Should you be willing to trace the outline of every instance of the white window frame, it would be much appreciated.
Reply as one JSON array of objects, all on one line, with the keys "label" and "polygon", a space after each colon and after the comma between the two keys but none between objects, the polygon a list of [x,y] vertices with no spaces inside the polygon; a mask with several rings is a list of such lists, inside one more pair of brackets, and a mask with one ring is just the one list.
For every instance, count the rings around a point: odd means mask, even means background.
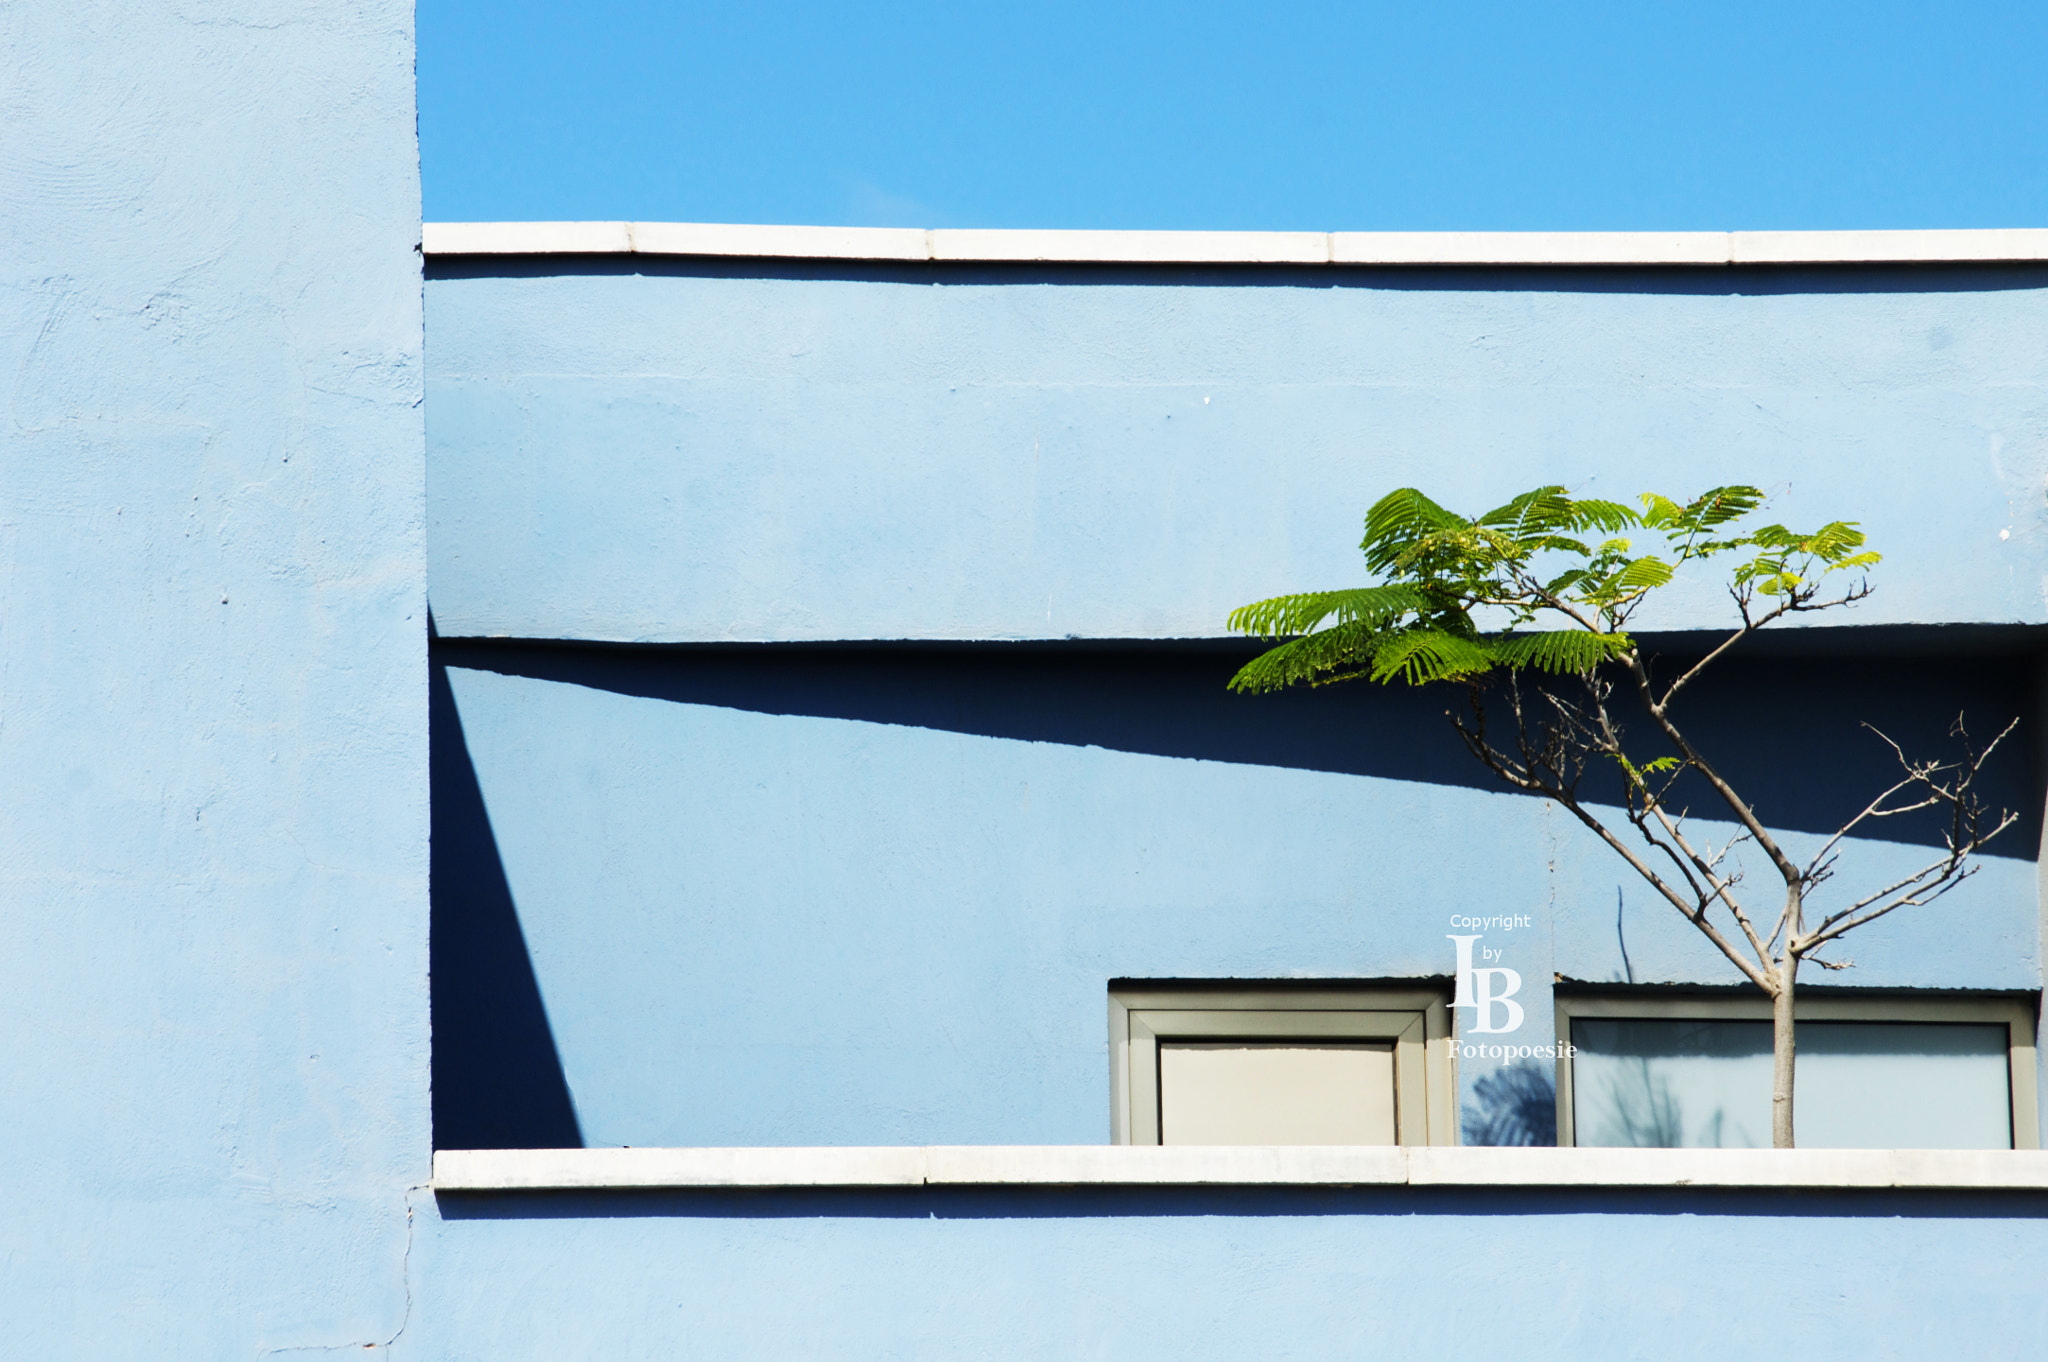
[{"label": "white window frame", "polygon": [[[2006,997],[1907,998],[1869,995],[1854,997],[1795,997],[1795,1021],[1844,1021],[2003,1024],[2007,1027],[2008,1078],[2013,1149],[2030,1150],[2041,1148],[2036,1075],[2036,1002]],[[1555,995],[1556,1036],[1559,1042],[1556,1085],[1558,1146],[1575,1146],[1570,1029],[1573,1018],[1664,1020],[1772,1020],[1772,1004],[1768,998],[1686,995],[1559,994]]]},{"label": "white window frame", "polygon": [[1112,1144],[1159,1145],[1158,1044],[1161,1040],[1270,1039],[1373,1039],[1394,1041],[1397,1145],[1456,1145],[1456,1077],[1447,994],[1421,986],[1337,985],[1303,989],[1284,989],[1254,984],[1120,986],[1109,993]]}]

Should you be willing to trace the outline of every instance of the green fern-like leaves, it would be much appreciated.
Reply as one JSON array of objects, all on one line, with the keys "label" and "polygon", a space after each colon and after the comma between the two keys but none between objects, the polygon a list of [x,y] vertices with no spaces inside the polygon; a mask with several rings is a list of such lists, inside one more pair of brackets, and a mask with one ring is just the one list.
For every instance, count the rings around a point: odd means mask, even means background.
[{"label": "green fern-like leaves", "polygon": [[1635,644],[1627,634],[1561,630],[1514,634],[1493,638],[1463,635],[1421,626],[1375,632],[1365,621],[1353,621],[1296,638],[1267,651],[1242,667],[1229,684],[1232,689],[1253,694],[1297,684],[1323,685],[1362,676],[1384,683],[1399,680],[1415,685],[1477,676],[1499,668],[1535,670],[1560,675],[1580,674],[1626,654]]},{"label": "green fern-like leaves", "polygon": [[1386,495],[1368,511],[1365,542],[1360,546],[1370,552],[1374,544],[1406,537],[1410,538],[1438,530],[1462,528],[1466,523],[1464,519],[1440,506],[1416,489],[1404,487]]},{"label": "green fern-like leaves", "polygon": [[1416,686],[1433,681],[1462,679],[1489,671],[1498,663],[1486,641],[1434,629],[1419,627],[1386,634],[1376,640],[1372,651],[1370,674],[1374,681],[1387,682],[1398,678]]},{"label": "green fern-like leaves", "polygon": [[[1243,666],[1230,683],[1234,690],[1259,693],[1297,684],[1323,685],[1359,677],[1416,684],[1473,678],[1501,668],[1581,675],[1629,655],[1635,645],[1624,626],[1644,597],[1671,582],[1684,564],[1728,553],[1743,554],[1732,574],[1735,588],[1771,597],[1810,598],[1814,582],[1828,573],[1861,570],[1880,561],[1853,522],[1832,522],[1804,535],[1776,525],[1736,534],[1737,523],[1764,503],[1763,492],[1747,485],[1719,486],[1686,501],[1646,492],[1635,506],[1593,498],[1575,499],[1559,484],[1529,490],[1476,518],[1463,518],[1413,488],[1396,489],[1368,510],[1361,549],[1378,585],[1276,597],[1239,608],[1228,619],[1232,631],[1283,641]],[[1642,534],[1664,541],[1659,552],[1638,552],[1635,541]]]},{"label": "green fern-like leaves", "polygon": [[1633,762],[1623,753],[1617,752],[1612,754],[1620,767],[1631,791],[1642,791],[1648,789],[1648,776],[1667,774],[1678,769],[1681,764],[1678,758],[1669,756],[1661,757],[1639,765]]},{"label": "green fern-like leaves", "polygon": [[1394,584],[1278,597],[1241,607],[1229,616],[1230,630],[1263,637],[1277,637],[1311,632],[1328,621],[1334,625],[1364,622],[1374,629],[1382,628],[1404,611],[1418,610],[1423,605],[1421,592],[1406,585]]},{"label": "green fern-like leaves", "polygon": [[1240,669],[1229,684],[1232,689],[1249,694],[1277,690],[1296,684],[1327,684],[1365,674],[1370,668],[1376,634],[1365,622],[1356,620],[1302,636],[1266,651]]},{"label": "green fern-like leaves", "polygon": [[1554,674],[1569,675],[1589,672],[1603,663],[1622,657],[1634,647],[1633,640],[1625,633],[1597,633],[1581,630],[1554,630],[1506,636],[1490,646],[1496,664],[1515,669],[1527,668]]}]

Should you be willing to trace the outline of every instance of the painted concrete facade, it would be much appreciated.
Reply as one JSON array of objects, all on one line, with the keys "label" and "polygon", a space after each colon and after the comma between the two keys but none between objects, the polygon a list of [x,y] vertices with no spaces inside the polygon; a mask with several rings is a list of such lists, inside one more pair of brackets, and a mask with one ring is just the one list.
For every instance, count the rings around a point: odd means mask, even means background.
[{"label": "painted concrete facade", "polygon": [[385,1343],[405,1326],[411,1210],[429,1173],[425,615],[420,262],[410,5],[140,3],[0,8],[7,110],[0,133],[0,332],[9,392],[0,443],[0,1101],[6,1169],[0,1204],[0,1306],[11,1356],[235,1358]]},{"label": "painted concrete facade", "polygon": [[[1229,658],[1017,649],[994,659],[929,651],[630,658],[599,668],[578,655],[444,644],[440,652],[498,859],[464,860],[456,886],[504,876],[585,1140],[594,1144],[1066,1143],[1108,1139],[1104,996],[1110,979],[1441,978],[1449,969],[1451,913],[1527,914],[1533,927],[1487,939],[1526,980],[1524,1042],[1549,1042],[1548,979],[1735,982],[1735,974],[1690,927],[1625,880],[1607,851],[1544,805],[1480,785],[1432,697],[1367,691],[1252,701],[1224,693]],[[2017,842],[1933,914],[1868,930],[1853,953],[1866,986],[2029,989],[2039,972],[2032,844]],[[1868,841],[1848,856],[1849,877],[1889,876],[1924,846]],[[1925,689],[1978,710],[2032,697],[1963,692],[1937,677]],[[2013,803],[2024,797],[2028,762],[2008,767]],[[1840,794],[1785,789],[1776,807]],[[1326,731],[1359,727],[1346,751]]]},{"label": "painted concrete facade", "polygon": [[[1725,983],[1730,973],[1551,813],[1479,780],[1426,695],[1360,690],[1239,701],[1221,687],[1244,648],[1217,637],[1227,608],[1259,595],[1356,580],[1357,519],[1376,492],[1405,481],[1478,503],[1549,476],[1619,494],[1750,477],[1782,485],[1784,514],[1859,516],[1889,559],[1856,628],[1809,632],[1731,668],[1700,714],[1796,841],[1817,835],[1875,771],[1860,718],[1933,742],[1953,710],[2038,724],[2048,453],[2040,263],[1681,269],[1372,269],[502,258],[421,261],[408,9],[271,4],[4,11],[15,115],[0,126],[11,420],[0,433],[0,1090],[10,1167],[0,1205],[0,1309],[24,1357],[248,1357],[347,1349],[425,1358],[907,1356],[1769,1355],[1728,1301],[1784,1296],[1770,1344],[1789,1357],[2031,1356],[2046,1326],[2040,1191],[1035,1187],[434,1194],[433,1146],[1101,1143],[1109,1138],[1105,992],[1113,979],[1443,978],[1452,912],[1520,912],[1531,1041],[1548,1039],[1547,981]],[[1964,892],[1857,940],[1857,984],[2037,994],[2041,983],[2039,746],[2025,745],[1993,780],[2024,824]],[[1702,589],[1658,623],[1673,654],[1695,647],[1718,604]],[[1925,853],[1926,828],[1855,846],[1858,877]]]},{"label": "painted concrete facade", "polygon": [[[1553,811],[1486,786],[1427,695],[1365,689],[1244,701],[1222,687],[1244,649],[1216,639],[1229,606],[1285,590],[1355,582],[1362,507],[1404,481],[1477,506],[1549,477],[1618,494],[1747,478],[1777,482],[1785,516],[1855,515],[1887,555],[1877,594],[1845,628],[1797,634],[1726,670],[1694,714],[1797,845],[1810,845],[1882,771],[1860,719],[1934,743],[1949,718],[2038,720],[2043,571],[2042,269],[2004,266],[1766,271],[1310,271],[582,259],[437,261],[429,271],[430,572],[436,616],[437,957],[512,961],[517,977],[436,975],[439,1144],[741,1145],[1102,1142],[1110,1133],[1103,998],[1110,979],[1441,979],[1452,912],[1528,913],[1534,927],[1503,945],[1528,984],[1526,1041],[1550,1041],[1549,981],[1731,984],[1734,971]],[[1783,1338],[1781,1356],[1915,1355],[1930,1317],[1971,1314],[1971,1349],[2016,1356],[2048,1320],[2032,1301],[2034,1194],[1833,1195],[1035,1190],[541,1193],[442,1197],[428,1289],[535,1274],[573,1239],[579,1269],[513,1304],[516,1335],[549,1338],[582,1292],[623,1293],[613,1346],[652,1354],[685,1338],[722,1357],[828,1348],[866,1355],[1308,1356],[1380,1342],[1391,1356],[1447,1345],[1533,1356],[1726,1355],[1748,1331],[1698,1320],[1699,1300],[1643,1267],[1673,1249],[1840,1274]],[[1958,896],[1856,941],[1858,986],[2038,992],[2040,761],[2030,745],[2001,768],[1999,793],[2026,821]],[[1877,878],[1925,852],[1927,831],[1854,845],[1849,875]],[[1692,650],[1725,607],[1702,589],[1663,618],[1667,651]],[[2002,1254],[2014,1278],[1920,1276],[1908,1262]],[[1481,1060],[1460,1071],[1468,1121],[1484,1117]],[[1454,1268],[1412,1288],[1392,1263]]]},{"label": "painted concrete facade", "polygon": [[[1688,925],[1644,898],[1575,823],[1488,785],[1441,720],[1441,697],[1374,690],[1244,700],[1223,692],[1243,649],[1213,642],[1231,605],[1283,591],[1356,583],[1361,508],[1403,482],[1481,507],[1548,476],[1611,492],[1781,478],[1780,514],[1859,517],[1888,558],[1853,627],[1790,635],[1775,654],[1730,667],[1694,712],[1796,844],[1824,833],[1885,781],[1866,720],[1932,745],[1957,711],[1993,728],[2036,707],[2032,632],[2041,615],[2048,484],[2039,267],[1797,270],[1303,272],[929,267],[459,257],[431,271],[430,558],[440,650],[465,771],[518,925],[584,1139],[599,1144],[1045,1143],[1106,1138],[1100,999],[1109,979],[1438,977],[1451,912],[1529,914],[1505,961],[1531,982],[1532,1041],[1550,1041],[1547,980],[1732,983],[1737,976]],[[2028,818],[1958,898],[1855,943],[1863,987],[2037,989],[2038,771],[2024,749],[2003,765],[2001,795]],[[1889,877],[1923,848],[1914,839],[1858,843],[1849,878]],[[1661,621],[1702,632],[1731,615],[1709,578]],[[671,646],[523,649],[504,638]],[[1805,742],[1796,779],[1771,758]]]},{"label": "painted concrete facade", "polygon": [[[1565,1359],[2032,1357],[2040,1335],[2039,1268],[2048,1249],[2037,1203],[1953,1199],[1549,1193],[1070,1193],[1038,1188],[1031,1193],[637,1197],[471,1206],[422,1237],[419,1340],[430,1357],[469,1359],[542,1356],[865,1357],[1321,1358],[1336,1355],[1407,1358],[1453,1353]],[[1800,1275],[1762,1342],[1753,1315],[1727,1303],[1771,1299],[1794,1262]]]},{"label": "painted concrete facade", "polygon": [[[1847,503],[1891,557],[1860,622],[2042,622],[2048,439],[2040,267],[1617,271],[1131,270],[1112,267],[776,265],[570,259],[436,267],[431,551],[441,633],[655,641],[1212,637],[1233,606],[1282,591],[1354,580],[1361,509],[1388,487],[1426,483],[1446,504],[1488,506],[1547,478],[1626,497],[1650,486],[1763,480],[1784,487],[1783,515],[1832,518]],[[1726,602],[1711,590],[1665,627],[1718,623]]]}]

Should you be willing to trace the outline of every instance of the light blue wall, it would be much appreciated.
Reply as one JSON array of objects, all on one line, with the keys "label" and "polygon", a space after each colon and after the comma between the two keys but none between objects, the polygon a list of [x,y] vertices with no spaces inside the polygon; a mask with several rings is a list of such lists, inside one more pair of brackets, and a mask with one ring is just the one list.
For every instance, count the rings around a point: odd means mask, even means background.
[{"label": "light blue wall", "polygon": [[[768,270],[651,263],[643,268],[443,265],[432,282],[431,525],[433,600],[441,634],[647,640],[1213,636],[1233,605],[1285,591],[1352,583],[1362,510],[1378,493],[1409,482],[1475,511],[1545,479],[1616,497],[1748,480],[1773,485],[1788,519],[1859,518],[1888,558],[1859,621],[2042,621],[2048,551],[2048,270],[1286,271]],[[1705,587],[1663,625],[1704,626],[1727,616],[1719,588]]]},{"label": "light blue wall", "polygon": [[[1855,624],[2043,621],[2048,550],[2047,270],[1994,268],[1767,271],[1241,271],[526,262],[443,262],[430,278],[430,577],[441,635],[624,641],[1213,637],[1230,607],[1261,594],[1358,580],[1357,525],[1372,496],[1404,481],[1480,505],[1547,478],[1620,495],[1746,479],[1773,484],[1787,518],[1861,518],[1888,558]],[[1557,812],[1430,770],[1175,753],[1092,733],[1045,742],[908,713],[886,723],[738,698],[615,690],[448,653],[455,709],[569,1098],[589,1144],[1099,1141],[1109,1133],[1103,992],[1113,978],[1416,978],[1449,970],[1451,913],[1528,913],[1531,930],[1487,939],[1525,979],[1523,1044],[1550,1040],[1550,980],[1735,983],[1734,969]],[[1856,940],[1851,983],[1867,987],[2038,988],[2040,933],[2030,823],[1938,910],[1904,914]],[[1873,886],[1926,858],[1923,845],[1856,841],[1841,883]],[[1808,790],[1777,792],[1792,848],[1817,842]],[[1657,623],[1700,627],[1727,614],[1705,583]],[[1831,721],[1846,698],[1798,690],[1788,676],[1785,694]],[[2008,652],[1981,665],[2024,691],[2026,664]],[[1377,723],[1442,725],[1438,704]],[[1444,763],[1466,761],[1448,729],[1435,730]],[[1493,1064],[1465,1064],[1465,1096]]]},{"label": "light blue wall", "polygon": [[[1530,929],[1486,936],[1524,980],[1522,1045],[1550,1040],[1552,975],[1600,981],[1634,980],[1736,984],[1740,977],[1687,922],[1638,887],[1613,855],[1551,806],[1489,789],[1004,738],[895,723],[761,713],[456,666],[448,670],[464,734],[585,1142],[592,1144],[1096,1143],[1109,1140],[1106,986],[1111,978],[1439,978],[1452,968],[1451,913],[1528,914]],[[1849,982],[1864,986],[2029,989],[2040,986],[2032,846],[2016,846],[1935,908],[1905,911],[1855,938]],[[1856,840],[1844,856],[1842,882],[1873,887],[1928,859],[1928,847]],[[1461,1070],[1466,1095],[1493,1063],[1469,1061]],[[1787,849],[1812,853],[1819,836],[1791,833]],[[1444,724],[1445,757],[1466,759]],[[1627,895],[1622,936],[1616,934],[1617,892]]]},{"label": "light blue wall", "polygon": [[512,1200],[443,1208],[422,1238],[417,1319],[397,1353],[454,1362],[520,1357],[709,1358],[1303,1359],[1337,1358],[1692,1359],[2023,1359],[2038,1355],[2048,1310],[2038,1279],[2048,1240],[2039,1199],[1549,1194],[1211,1194],[1167,1191],[1096,1195],[1045,1189],[1012,1195],[775,1196]]},{"label": "light blue wall", "polygon": [[[1661,1273],[1675,1236],[1743,1300],[1799,1286],[1780,1337],[1803,1356],[2021,1355],[2040,1331],[2041,1208],[2034,1200],[1207,1194],[433,1200],[428,1178],[427,548],[443,633],[633,639],[1202,635],[1245,597],[1349,577],[1360,504],[1396,480],[1481,500],[1552,473],[1633,492],[1650,448],[1678,483],[1789,476],[1787,506],[1861,515],[1894,558],[1874,620],[2043,620],[2040,274],[1819,275],[1749,297],[1712,279],[1288,277],[952,276],[447,278],[435,284],[434,521],[425,514],[411,11],[401,4],[144,4],[6,8],[8,118],[0,126],[0,328],[11,383],[0,454],[0,1097],[7,1132],[0,1307],[10,1351],[40,1357],[240,1357],[393,1346],[416,1357],[1297,1355],[1467,1347],[1594,1356],[1728,1354],[1747,1338],[1693,1293]],[[449,668],[465,742],[577,1109],[591,1141],[1098,1140],[1106,1135],[1103,985],[1110,975],[1437,974],[1447,904],[1545,905],[1552,939],[1527,941],[1536,1028],[1545,969],[1613,973],[1603,915],[1613,873],[1540,808],[1461,785],[633,695],[473,666]],[[2035,987],[2032,863],[2001,858],[1950,905],[1964,929],[1872,940],[1867,981]],[[1677,926],[1643,914],[1637,968],[1676,979],[1720,969]]]},{"label": "light blue wall", "polygon": [[[1105,989],[1111,978],[1420,978],[1447,972],[1451,913],[1528,913],[1531,929],[1488,937],[1524,977],[1525,1044],[1549,1040],[1551,980],[1733,983],[1734,971],[1556,811],[1476,784],[1432,704],[1258,721],[1185,706],[1168,649],[1066,654],[1143,672],[1123,693],[989,678],[1053,653],[906,652],[866,673],[792,640],[1212,637],[1228,607],[1264,593],[1355,580],[1357,522],[1371,495],[1407,480],[1473,503],[1552,477],[1617,494],[1746,478],[1780,483],[1785,515],[1860,517],[1889,557],[1864,623],[2042,622],[2048,481],[2041,271],[1417,275],[575,266],[441,266],[431,283],[430,580],[442,638],[764,643],[732,652],[438,646],[453,699],[435,743],[481,802],[482,863],[450,868],[502,889],[509,931],[536,987],[547,1066],[589,1145],[1101,1142],[1109,1137]],[[1788,1356],[2019,1355],[2044,1322],[2034,1289],[2042,1207],[1962,1198],[1037,1192],[1010,1194],[443,1198],[422,1223],[415,1349],[440,1358],[592,1349],[622,1356],[1327,1356],[1336,1353],[1719,1357],[1755,1349],[1748,1319],[1707,1305],[1800,1289],[1772,1340]],[[1855,694],[1808,691],[1816,672],[1767,662],[1721,710],[1776,706],[1782,723],[1740,760],[1798,754],[1816,778],[1772,791],[1796,851],[1850,772],[1800,744],[1862,703],[2032,706],[2024,643],[1938,676],[1899,665],[1895,640],[1827,675],[1857,677]],[[1954,896],[1857,939],[1855,984],[2035,990],[2040,938],[2032,825]],[[1924,844],[1855,842],[1843,882],[1878,882],[1925,858]],[[1663,1270],[1674,1250],[1715,1266],[1712,1294]],[[2031,810],[2040,774],[2024,751],[2004,793]],[[1720,605],[1695,595],[1661,623],[1708,624]],[[1494,1064],[1463,1064],[1464,1099]]]},{"label": "light blue wall", "polygon": [[421,314],[411,4],[397,2],[82,3],[0,6],[0,342],[7,397],[0,433],[0,1125],[0,1312],[10,1357],[225,1358],[386,1341],[405,1321],[409,1190],[427,1178],[427,832]]},{"label": "light blue wall", "polygon": [[1491,902],[1533,912],[1547,897],[1542,855],[1447,866],[1398,850],[1452,844],[1468,819],[1485,819],[1516,847],[1542,844],[1540,807],[1502,795],[1334,774],[1179,759],[844,720],[751,714],[457,669],[450,678],[585,1139],[592,1144],[1100,1143],[1109,1140],[1106,985],[1111,978],[1440,975],[1449,949],[1437,904]]}]

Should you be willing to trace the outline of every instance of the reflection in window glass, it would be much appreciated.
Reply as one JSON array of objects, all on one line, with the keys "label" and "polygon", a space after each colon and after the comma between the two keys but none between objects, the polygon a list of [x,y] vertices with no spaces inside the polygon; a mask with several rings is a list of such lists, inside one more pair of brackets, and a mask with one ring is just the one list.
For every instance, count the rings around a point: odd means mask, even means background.
[{"label": "reflection in window glass", "polygon": [[1683,1147],[1769,1147],[1770,1137],[1771,1026],[1769,1022],[1607,1019],[1573,1019],[1570,1033],[1576,1049],[1572,1069],[1575,1142],[1583,1146]]},{"label": "reflection in window glass", "polygon": [[[2011,1148],[2007,1028],[1996,1024],[1855,1022],[1801,1022],[1798,1028],[1796,1119],[1798,1143],[1806,1147]],[[1576,1019],[1572,1021],[1575,1142],[1582,1146],[1769,1147],[1770,1140],[1771,1025],[1766,1021]]]},{"label": "reflection in window glass", "polygon": [[1795,1132],[1799,1143],[1814,1147],[1933,1148],[2010,1148],[2012,1144],[2006,1027],[2000,1025],[1806,1022],[1798,1024],[1795,1090]]}]

